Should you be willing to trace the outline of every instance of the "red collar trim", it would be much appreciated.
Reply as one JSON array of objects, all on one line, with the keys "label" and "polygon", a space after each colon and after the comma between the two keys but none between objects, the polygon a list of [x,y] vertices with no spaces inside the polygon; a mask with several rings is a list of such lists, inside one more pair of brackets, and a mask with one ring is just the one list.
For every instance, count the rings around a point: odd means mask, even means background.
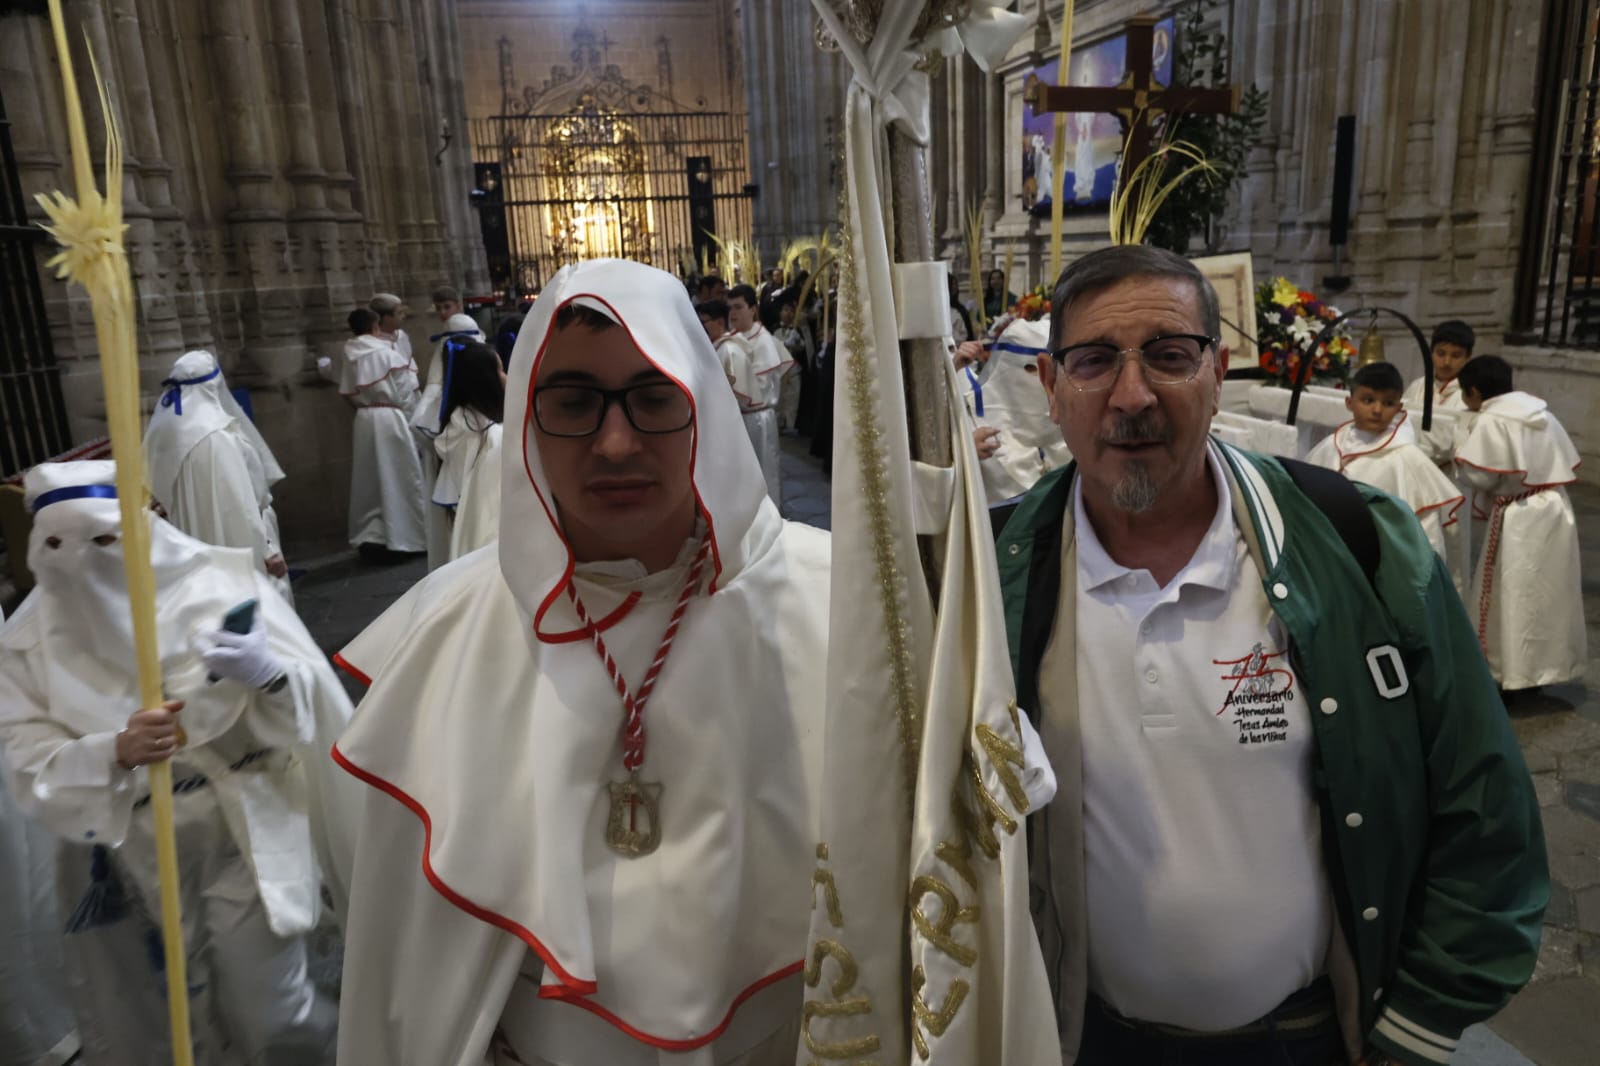
[{"label": "red collar trim", "polygon": [[1341,464],[1340,468],[1342,472],[1345,465],[1351,461],[1381,451],[1390,445],[1408,417],[1408,412],[1402,411],[1399,418],[1394,422],[1387,437],[1380,443],[1375,446],[1364,451],[1347,453],[1342,448],[1339,435],[1345,427],[1353,425],[1355,420],[1351,419],[1337,427],[1334,433],[1334,445],[1340,456]]}]

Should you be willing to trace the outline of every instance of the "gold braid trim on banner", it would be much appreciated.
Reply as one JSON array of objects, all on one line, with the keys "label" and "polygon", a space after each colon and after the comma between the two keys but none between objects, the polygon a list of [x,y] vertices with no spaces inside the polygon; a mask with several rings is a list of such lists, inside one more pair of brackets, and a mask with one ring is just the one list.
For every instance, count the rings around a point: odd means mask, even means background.
[{"label": "gold braid trim on banner", "polygon": [[840,254],[842,261],[842,323],[850,349],[846,367],[848,399],[857,439],[857,463],[863,486],[863,504],[872,541],[879,600],[885,621],[885,633],[897,722],[900,730],[908,809],[913,804],[919,759],[922,717],[915,694],[909,624],[905,616],[904,576],[899,571],[895,554],[895,540],[889,512],[889,488],[871,356],[876,352],[868,337],[860,303],[852,217],[848,202],[842,205],[843,233]]}]

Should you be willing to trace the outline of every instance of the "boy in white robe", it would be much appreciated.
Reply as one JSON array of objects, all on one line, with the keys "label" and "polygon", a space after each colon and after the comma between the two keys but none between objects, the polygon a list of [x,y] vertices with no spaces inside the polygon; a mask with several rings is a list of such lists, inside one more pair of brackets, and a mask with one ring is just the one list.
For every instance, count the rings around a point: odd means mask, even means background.
[{"label": "boy in white robe", "polygon": [[444,398],[444,431],[431,442],[440,463],[431,502],[449,515],[451,531],[449,559],[453,560],[499,538],[501,421],[504,401],[504,376],[499,355],[485,344],[465,343],[453,352],[449,389]]},{"label": "boy in white robe", "polygon": [[179,358],[162,384],[165,390],[150,419],[143,443],[152,497],[175,526],[195,538],[217,546],[247,548],[281,594],[292,601],[287,568],[279,542],[278,525],[270,490],[285,474],[257,429],[233,398],[213,354],[196,349]]},{"label": "boy in white robe", "polygon": [[734,388],[747,398],[744,408],[746,426],[758,456],[771,500],[782,505],[781,484],[779,426],[777,412],[783,376],[794,363],[786,348],[762,324],[758,317],[755,291],[751,286],[740,284],[730,289],[728,295],[729,327],[738,336],[749,354],[749,378]]},{"label": "boy in white robe", "polygon": [[1465,403],[1476,415],[1455,455],[1460,474],[1477,492],[1473,507],[1486,516],[1486,529],[1467,605],[1477,622],[1479,637],[1497,683],[1509,691],[1581,679],[1587,658],[1579,547],[1574,510],[1564,486],[1575,481],[1580,458],[1565,430],[1541,398],[1513,390],[1512,366],[1497,356],[1480,356],[1469,361],[1459,375]]},{"label": "boy in white robe", "polygon": [[781,506],[777,425],[771,406],[765,403],[762,381],[754,371],[757,357],[748,341],[738,332],[730,328],[730,310],[728,300],[712,299],[696,305],[695,310],[710,339],[730,387],[737,400],[749,441],[760,465],[770,498]]},{"label": "boy in white robe", "polygon": [[[309,984],[303,935],[318,922],[324,880],[342,907],[346,872],[333,859],[349,848],[348,787],[324,752],[351,716],[348,698],[304,626],[243,551],[204,545],[148,512],[165,705],[141,711],[122,556],[122,529],[113,462],[43,463],[25,475],[26,499],[35,516],[27,557],[39,585],[0,633],[0,748],[23,812],[59,838],[64,869],[93,870],[90,894],[61,902],[66,927],[93,940],[104,925],[147,925],[158,912],[158,880],[145,765],[171,760],[189,987],[194,997],[197,1062],[221,1062],[224,1045],[242,1061],[317,1061],[331,1042],[336,1013]],[[165,1062],[165,1011],[115,1015],[120,1001],[152,1000],[165,983],[157,954],[129,972],[126,953],[83,967],[89,982],[77,1006],[129,1063]],[[230,610],[254,600],[252,627],[242,634],[219,629]],[[346,838],[338,848],[328,845],[329,833]],[[125,916],[108,909],[120,897]]]},{"label": "boy in white robe", "polygon": [[[1433,331],[1431,345],[1434,380],[1433,411],[1467,411],[1457,377],[1470,357],[1475,343],[1475,333],[1471,326],[1461,320],[1449,320],[1439,324]],[[1424,375],[1412,381],[1403,394],[1403,407],[1412,414],[1418,438],[1418,445],[1428,457],[1453,476],[1453,464],[1456,442],[1452,428],[1454,424],[1436,425],[1425,433],[1420,428],[1428,377]]]},{"label": "boy in white robe", "polygon": [[639,263],[598,259],[558,271],[531,312],[514,353],[509,384],[499,552],[477,551],[421,582],[339,655],[340,663],[372,683],[355,725],[338,744],[334,757],[372,787],[359,840],[341,996],[341,1066],[630,1066],[792,1066],[798,1045],[820,765],[829,563],[827,534],[782,520],[768,497],[720,364],[677,278]]},{"label": "boy in white robe", "polygon": [[1466,496],[1421,450],[1410,412],[1402,408],[1402,378],[1397,368],[1385,362],[1362,366],[1352,377],[1345,405],[1353,417],[1315,447],[1307,458],[1310,462],[1339,472],[1352,480],[1369,484],[1405,501],[1413,509],[1435,553],[1445,562],[1460,595],[1465,597],[1470,583],[1462,509]]},{"label": "boy in white robe", "polygon": [[349,513],[349,543],[369,554],[422,552],[428,549],[423,471],[407,422],[418,401],[415,369],[397,347],[376,335],[377,314],[361,307],[350,314],[347,321],[354,336],[346,343],[339,369],[339,392],[356,408]]}]

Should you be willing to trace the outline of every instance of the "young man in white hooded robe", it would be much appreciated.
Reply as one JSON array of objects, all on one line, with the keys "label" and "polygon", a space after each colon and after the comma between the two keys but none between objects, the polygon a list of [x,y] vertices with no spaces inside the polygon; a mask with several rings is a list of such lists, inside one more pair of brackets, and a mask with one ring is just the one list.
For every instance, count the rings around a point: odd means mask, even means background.
[{"label": "young man in white hooded robe", "polygon": [[[462,342],[483,343],[486,338],[475,321],[461,311],[460,295],[454,289],[442,288],[434,292],[435,313],[443,324],[443,329],[429,337],[434,346],[420,397],[412,414],[411,425],[418,437],[424,470],[425,498],[432,499],[439,472],[439,458],[431,443],[445,430],[444,401],[453,353]],[[444,512],[430,506],[427,510],[427,546],[430,572],[450,560],[451,527]]]},{"label": "young man in white hooded robe", "polygon": [[[163,689],[171,702],[140,710],[113,462],[42,463],[25,476],[26,500],[35,517],[27,557],[39,585],[0,633],[0,749],[22,810],[59,839],[63,870],[94,870],[84,899],[62,899],[71,952],[79,935],[98,948],[103,925],[148,927],[160,909],[146,765],[171,759],[180,883],[198,1062],[260,1061],[316,1061],[331,1043],[336,1013],[310,985],[303,935],[318,922],[324,883],[342,907],[346,872],[334,859],[350,847],[352,792],[325,752],[350,718],[350,704],[322,652],[246,551],[202,544],[148,511]],[[96,959],[92,947],[82,965],[88,986],[74,990],[82,1020],[132,1064],[169,1062],[159,992],[165,986],[158,953],[116,951]],[[229,610],[256,600],[253,624],[244,634],[220,629]],[[118,896],[126,897],[128,914],[101,913]],[[157,1009],[131,1013],[125,1005],[142,1001]]]},{"label": "young man in white hooded robe", "polygon": [[499,552],[477,551],[417,585],[338,657],[372,686],[334,757],[373,788],[359,836],[342,990],[341,1066],[632,1066],[791,1066],[798,1042],[822,737],[829,549],[827,534],[783,521],[766,493],[721,366],[677,279],[639,263],[600,259],[562,269],[530,313],[510,366]]},{"label": "young man in white hooded robe", "polygon": [[1473,505],[1486,524],[1467,605],[1497,683],[1509,691],[1581,679],[1588,659],[1576,517],[1565,486],[1576,481],[1580,457],[1565,430],[1542,399],[1513,389],[1512,367],[1498,356],[1479,356],[1463,366],[1460,378],[1465,403],[1476,414],[1455,456],[1461,476],[1475,491]]},{"label": "young man in white hooded robe", "polygon": [[735,381],[734,389],[740,395],[746,428],[759,460],[770,498],[777,504],[782,503],[778,410],[783,376],[794,363],[787,349],[760,323],[754,289],[747,285],[737,285],[728,291],[729,327],[742,344],[748,355],[748,375]]},{"label": "young man in white hooded robe", "polygon": [[180,357],[162,384],[165,390],[151,416],[143,443],[151,495],[174,525],[194,538],[216,545],[248,549],[281,594],[292,601],[287,568],[280,545],[277,517],[272,505],[271,487],[285,475],[259,431],[234,400],[213,354],[197,349]]},{"label": "young man in white hooded robe", "polygon": [[354,423],[348,541],[355,546],[372,545],[392,552],[419,553],[428,548],[423,468],[407,422],[417,403],[416,369],[392,342],[376,335],[377,314],[359,307],[347,317],[353,337],[346,343],[339,367],[339,391],[357,409]]},{"label": "young man in white hooded robe", "polygon": [[1353,416],[1310,451],[1307,461],[1344,474],[1349,479],[1374,486],[1406,502],[1414,511],[1435,553],[1444,561],[1460,596],[1467,595],[1470,578],[1463,507],[1466,498],[1454,481],[1443,473],[1421,449],[1411,412],[1402,408],[1403,379],[1395,367],[1385,362],[1361,366],[1350,380],[1346,406]]}]

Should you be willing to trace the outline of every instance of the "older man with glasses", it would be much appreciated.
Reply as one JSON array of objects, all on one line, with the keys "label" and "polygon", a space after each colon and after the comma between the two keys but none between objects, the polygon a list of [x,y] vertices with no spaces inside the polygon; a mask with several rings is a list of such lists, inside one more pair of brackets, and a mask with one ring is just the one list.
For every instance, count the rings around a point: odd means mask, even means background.
[{"label": "older man with glasses", "polygon": [[1132,245],[1095,252],[1070,265],[1056,284],[1050,353],[1038,360],[1052,415],[1077,461],[1038,482],[1001,533],[999,555],[1019,701],[1037,723],[1061,787],[1053,803],[1030,820],[1035,919],[1055,988],[1064,1049],[1078,1066],[1143,1062],[1330,1066],[1352,1062],[1447,1063],[1462,1029],[1495,1013],[1532,973],[1549,886],[1536,797],[1469,621],[1409,506],[1301,464],[1239,452],[1208,437],[1230,353],[1220,342],[1216,293],[1191,262],[1165,251]]},{"label": "older man with glasses", "polygon": [[357,726],[340,741],[334,757],[371,787],[354,872],[340,1024],[341,1066],[475,1066],[491,1064],[791,1066],[798,1041],[821,752],[829,560],[827,534],[782,521],[767,491],[722,367],[678,280],[644,265],[603,259],[566,268],[553,278],[520,334],[509,375],[499,552],[475,552],[428,577],[342,652],[341,662],[371,683]]}]

